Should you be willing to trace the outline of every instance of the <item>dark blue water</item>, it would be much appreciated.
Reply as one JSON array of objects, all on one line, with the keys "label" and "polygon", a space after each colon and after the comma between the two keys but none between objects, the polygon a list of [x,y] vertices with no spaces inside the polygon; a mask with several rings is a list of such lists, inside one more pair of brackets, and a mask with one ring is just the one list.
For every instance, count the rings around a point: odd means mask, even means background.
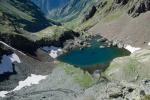
[{"label": "dark blue water", "polygon": [[85,48],[81,50],[82,49],[77,49],[73,50],[70,52],[64,54],[58,57],[58,60],[64,62],[74,65],[81,68],[85,68],[90,67],[94,65],[103,64],[107,64],[115,58],[118,57],[125,56],[130,54],[130,52],[124,49],[122,49],[115,47],[108,47],[100,48],[100,46],[104,45],[104,43],[95,41],[96,40],[92,40],[91,42],[92,46],[87,48]]}]

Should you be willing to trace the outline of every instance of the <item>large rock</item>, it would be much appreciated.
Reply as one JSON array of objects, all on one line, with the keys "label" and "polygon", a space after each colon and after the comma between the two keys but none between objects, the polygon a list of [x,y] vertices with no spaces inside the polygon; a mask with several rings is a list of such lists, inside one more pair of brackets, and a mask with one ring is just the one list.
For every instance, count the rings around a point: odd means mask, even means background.
[{"label": "large rock", "polygon": [[122,80],[129,81],[135,81],[147,79],[150,79],[150,72],[149,74],[150,68],[150,50],[141,50],[136,52],[130,56],[125,57],[117,58],[115,60],[114,59],[107,70],[106,68],[105,74],[107,78],[111,80],[115,80],[122,81]]}]

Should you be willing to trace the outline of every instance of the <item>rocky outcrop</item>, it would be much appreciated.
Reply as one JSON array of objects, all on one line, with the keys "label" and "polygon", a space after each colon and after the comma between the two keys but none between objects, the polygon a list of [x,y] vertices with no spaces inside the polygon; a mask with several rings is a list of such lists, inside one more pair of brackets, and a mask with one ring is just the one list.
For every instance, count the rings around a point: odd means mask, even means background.
[{"label": "rocky outcrop", "polygon": [[89,12],[90,13],[86,14],[83,20],[84,23],[86,21],[93,17],[97,10],[97,9],[94,5]]},{"label": "rocky outcrop", "polygon": [[48,75],[48,77],[44,80],[39,83],[41,84],[30,86],[31,87],[22,88],[21,90],[12,92],[13,93],[9,93],[6,98],[2,98],[2,100],[9,100],[7,99],[15,100],[19,100],[23,99],[28,100],[28,99],[37,100],[45,100],[43,99],[50,100],[131,100],[143,100],[144,97],[150,93],[149,87],[150,82],[148,81],[147,80],[145,84],[145,81],[136,83],[129,82],[129,83],[122,81],[123,82],[114,81],[116,82],[110,81],[108,81],[104,79],[101,79],[94,84],[90,87],[88,88],[84,88],[74,81],[74,77],[73,79],[74,74],[72,70],[70,68],[71,74],[71,75],[65,72],[63,68],[62,70],[62,67],[58,67],[54,69],[52,73]]},{"label": "rocky outcrop", "polygon": [[[37,56],[37,57],[32,56],[28,54],[28,55],[23,53],[20,51],[1,41],[0,42],[0,46],[2,47],[2,51],[0,48],[0,56],[3,55],[12,55],[10,54],[15,53],[18,57],[20,59],[20,63],[13,62],[12,64],[13,66],[13,72],[9,73],[5,73],[0,75],[0,91],[8,91],[13,89],[17,86],[19,81],[22,80],[26,79],[29,75],[33,74],[40,75],[46,75],[51,72],[54,67],[54,63],[51,61],[53,61],[48,54],[43,52],[39,50],[36,52]],[[5,65],[7,65],[6,63]]]},{"label": "rocky outcrop", "polygon": [[129,0],[115,0],[115,3],[118,4],[124,5],[127,4]]},{"label": "rocky outcrop", "polygon": [[140,15],[140,14],[150,10],[150,0],[143,0],[141,1],[140,1],[134,4],[132,8],[131,6],[131,9],[127,12],[130,14],[132,14],[132,17],[136,17]]},{"label": "rocky outcrop", "polygon": [[41,100],[45,99],[50,100],[73,100],[77,95],[82,94],[82,93],[84,90],[85,89],[78,84],[79,83],[74,82],[74,80],[72,76],[67,74],[61,67],[58,67],[54,69],[52,73],[48,75],[48,77],[44,80],[39,83],[41,84],[35,85],[31,86],[33,87],[28,87],[24,88],[19,91],[15,91],[9,94],[9,96],[5,98],[1,98],[4,100],[10,99],[13,100],[29,99],[36,100]]},{"label": "rocky outcrop", "polygon": [[112,62],[108,68],[107,70],[106,68],[105,74],[108,79],[113,80],[121,81],[124,80],[129,82],[134,81],[140,81],[146,79],[150,79],[150,73],[149,75],[150,66],[149,68],[150,61],[149,63],[150,59],[150,50],[141,50],[137,51],[129,56],[125,57],[117,58],[114,60]]},{"label": "rocky outcrop", "polygon": [[38,47],[34,41],[30,40],[25,37],[21,35],[8,33],[0,33],[0,40],[8,44],[9,45],[10,45],[15,48],[19,50],[29,54],[33,54],[34,56],[34,53]]},{"label": "rocky outcrop", "polygon": [[37,43],[38,47],[49,46],[53,45],[54,46],[58,47],[62,47],[62,48],[66,46],[65,42],[69,41],[73,41],[75,38],[80,36],[81,35],[77,32],[72,31],[70,30],[71,31],[66,31],[56,40],[50,39],[52,38],[45,37],[41,39],[36,41],[36,45]]},{"label": "rocky outcrop", "polygon": [[[79,37],[81,35],[77,32],[76,32],[69,30],[71,31],[67,31],[63,32],[61,36],[57,38],[59,39],[58,40],[52,39],[48,37],[42,38],[39,40],[28,39],[28,37],[24,36],[21,34],[17,34],[5,33],[1,33],[0,31],[0,41],[2,41],[15,48],[18,50],[22,51],[22,52],[35,56],[37,55],[35,53],[38,48],[45,46],[51,46],[62,47],[62,49],[65,45],[64,43],[68,40],[72,41],[75,37]],[[33,38],[33,36],[29,34],[29,36],[28,34],[29,38]]]}]

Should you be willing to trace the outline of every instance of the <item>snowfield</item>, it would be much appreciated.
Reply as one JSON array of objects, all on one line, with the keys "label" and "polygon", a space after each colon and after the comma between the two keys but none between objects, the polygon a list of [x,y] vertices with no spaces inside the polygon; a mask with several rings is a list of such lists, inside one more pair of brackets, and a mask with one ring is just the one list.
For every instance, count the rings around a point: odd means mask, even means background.
[{"label": "snowfield", "polygon": [[28,78],[23,81],[20,81],[19,84],[13,91],[16,91],[22,89],[23,87],[30,86],[34,84],[39,84],[40,81],[44,79],[46,79],[47,76],[37,75],[31,74],[31,76],[27,77]]},{"label": "snowfield", "polygon": [[0,97],[4,98],[4,96],[5,98],[7,94],[13,92],[13,91],[17,91],[23,88],[23,87],[32,86],[34,84],[39,84],[40,81],[45,79],[48,77],[46,76],[39,75],[31,74],[31,76],[27,77],[24,81],[20,81],[18,86],[14,89],[10,91],[0,91]]}]

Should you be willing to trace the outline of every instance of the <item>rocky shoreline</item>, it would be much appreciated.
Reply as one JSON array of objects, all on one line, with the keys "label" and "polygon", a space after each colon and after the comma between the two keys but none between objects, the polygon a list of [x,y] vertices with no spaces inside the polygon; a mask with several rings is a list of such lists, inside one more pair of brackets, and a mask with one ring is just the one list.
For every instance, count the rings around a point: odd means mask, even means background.
[{"label": "rocky shoreline", "polygon": [[[87,47],[91,47],[91,44],[89,42],[90,40],[96,38],[97,43],[98,42],[101,42],[105,44],[104,46],[100,46],[100,48],[114,46],[112,47],[124,48],[128,50],[132,53],[137,50],[136,49],[136,48],[139,49],[137,48],[141,49],[138,47],[133,47],[129,45],[122,42],[123,41],[114,40],[110,40],[102,36],[97,34],[98,35],[90,35],[86,36],[82,35],[81,36],[71,40],[67,40],[64,44],[63,50],[66,51],[64,52],[70,51],[76,48],[78,48],[82,49]],[[129,46],[130,46],[130,48],[126,47]]]},{"label": "rocky shoreline", "polygon": [[[148,79],[142,80],[138,82],[117,81],[108,81],[104,78],[103,80],[103,76],[106,77],[102,72],[99,76],[96,72],[95,76],[91,76],[94,78],[99,78],[101,79],[91,86],[87,88],[81,87],[79,83],[74,82],[73,75],[71,75],[65,72],[63,68],[58,68],[58,64],[57,66],[50,62],[47,62],[47,56],[46,58],[41,56],[41,54],[43,55],[42,51],[38,49],[38,53],[41,58],[40,61],[35,61],[35,59],[28,57],[23,57],[26,55],[19,54],[17,53],[21,59],[23,65],[17,64],[17,69],[21,67],[18,66],[27,67],[28,64],[29,66],[24,70],[28,70],[31,69],[31,71],[29,72],[23,73],[28,75],[25,76],[29,76],[30,73],[40,74],[44,75],[48,75],[49,78],[47,78],[41,82],[37,85],[34,85],[30,87],[26,87],[18,91],[15,91],[8,94],[6,98],[0,98],[0,99],[5,100],[9,99],[14,100],[27,100],[32,98],[32,100],[36,100],[40,98],[43,100],[43,98],[47,100],[60,100],[61,97],[61,100],[87,100],[87,98],[90,100],[99,100],[103,99],[105,100],[109,99],[122,100],[127,99],[132,100],[129,98],[139,98],[139,100],[144,100],[145,96],[149,95],[150,94],[149,85],[150,84]],[[82,49],[83,48],[91,46],[89,45],[87,41],[94,37],[92,36],[88,36],[90,37],[83,38],[79,37],[72,40],[65,41],[71,45],[66,45],[66,49],[62,49],[68,51],[77,48],[77,47]],[[115,42],[112,42],[104,38],[101,38],[96,41],[100,42],[99,41],[106,43],[108,47],[111,46],[116,46],[119,44]],[[36,69],[31,67],[36,66],[38,65],[38,69],[37,67],[35,72],[33,69],[35,70]],[[42,67],[42,72],[40,66],[43,66],[44,64],[45,68],[43,69]],[[55,83],[61,83],[61,86],[58,86],[58,84],[53,84]],[[29,58],[32,62],[29,64],[29,60],[27,61]],[[62,95],[61,91],[65,91],[64,95],[63,93]],[[52,66],[54,67],[54,65],[55,65],[55,67],[53,70]],[[71,91],[75,91],[75,94],[73,93]],[[76,40],[75,44],[70,44],[75,42]],[[30,64],[34,62],[36,63],[34,64]],[[47,86],[44,89],[43,86]],[[73,89],[72,86],[76,86]],[[48,71],[46,73],[45,70],[47,70]],[[70,82],[72,83],[66,83],[68,82],[66,81]],[[67,77],[69,78],[67,80],[66,76]],[[58,79],[59,80],[54,80],[54,79]],[[17,85],[14,85],[12,88]],[[67,49],[70,48],[70,47],[71,46],[71,49]],[[8,81],[4,82],[4,83],[8,83],[6,82]],[[148,58],[147,58],[145,59],[150,59]],[[22,78],[25,79],[25,78],[26,77]],[[3,85],[0,86],[4,86],[4,84]],[[69,92],[69,97],[68,95]]]}]

